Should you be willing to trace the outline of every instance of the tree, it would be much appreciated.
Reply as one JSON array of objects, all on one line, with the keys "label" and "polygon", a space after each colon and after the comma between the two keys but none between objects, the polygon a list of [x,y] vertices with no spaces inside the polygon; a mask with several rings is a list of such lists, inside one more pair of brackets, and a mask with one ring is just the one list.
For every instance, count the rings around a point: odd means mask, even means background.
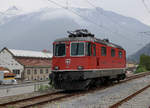
[{"label": "tree", "polygon": [[140,62],[139,66],[144,67],[147,69],[145,70],[150,70],[150,56],[143,54],[140,56]]}]

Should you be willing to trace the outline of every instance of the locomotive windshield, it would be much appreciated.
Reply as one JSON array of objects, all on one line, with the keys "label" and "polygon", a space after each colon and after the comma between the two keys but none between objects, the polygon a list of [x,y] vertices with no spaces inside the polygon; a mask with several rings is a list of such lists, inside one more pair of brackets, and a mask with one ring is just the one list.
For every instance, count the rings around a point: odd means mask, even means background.
[{"label": "locomotive windshield", "polygon": [[84,56],[84,43],[83,42],[81,43],[71,43],[71,56]]},{"label": "locomotive windshield", "polygon": [[56,44],[54,48],[54,55],[57,56],[65,56],[66,54],[66,46],[63,42],[63,44]]}]

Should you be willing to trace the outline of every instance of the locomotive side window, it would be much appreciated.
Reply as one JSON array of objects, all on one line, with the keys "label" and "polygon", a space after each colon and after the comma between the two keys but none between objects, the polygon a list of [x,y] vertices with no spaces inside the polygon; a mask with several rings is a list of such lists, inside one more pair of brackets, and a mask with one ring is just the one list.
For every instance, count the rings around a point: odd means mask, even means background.
[{"label": "locomotive side window", "polygon": [[93,44],[93,56],[96,56],[96,46],[97,45]]},{"label": "locomotive side window", "polygon": [[84,43],[71,43],[71,56],[84,56]]},{"label": "locomotive side window", "polygon": [[107,51],[106,53],[106,47],[101,47],[101,56],[106,56]]},{"label": "locomotive side window", "polygon": [[111,49],[111,56],[114,57],[115,55],[115,49]]},{"label": "locomotive side window", "polygon": [[63,42],[63,44],[56,44],[54,48],[54,52],[55,54],[53,55],[58,56],[65,56],[66,54],[66,46]]},{"label": "locomotive side window", "polygon": [[119,58],[122,58],[122,51],[120,51],[118,52]]},{"label": "locomotive side window", "polygon": [[87,54],[85,55],[90,56],[92,55],[92,51],[91,47],[92,49],[92,44],[88,42],[87,44],[86,42],[86,49],[87,53],[86,51]]}]

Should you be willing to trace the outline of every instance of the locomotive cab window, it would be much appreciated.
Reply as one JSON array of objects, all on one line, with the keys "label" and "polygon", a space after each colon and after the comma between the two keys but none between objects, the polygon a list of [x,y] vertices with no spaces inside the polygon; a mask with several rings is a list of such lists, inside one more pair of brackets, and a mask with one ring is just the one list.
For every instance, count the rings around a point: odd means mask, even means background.
[{"label": "locomotive cab window", "polygon": [[118,52],[119,58],[122,58],[122,51],[120,51]]},{"label": "locomotive cab window", "polygon": [[111,56],[114,57],[115,55],[115,49],[111,49]]},{"label": "locomotive cab window", "polygon": [[82,42],[80,43],[71,43],[71,56],[84,56],[84,43]]},{"label": "locomotive cab window", "polygon": [[106,47],[101,47],[101,56],[106,56],[107,51],[106,53]]},{"label": "locomotive cab window", "polygon": [[56,44],[54,48],[54,55],[57,56],[65,56],[66,54],[66,46],[63,42],[63,44]]}]

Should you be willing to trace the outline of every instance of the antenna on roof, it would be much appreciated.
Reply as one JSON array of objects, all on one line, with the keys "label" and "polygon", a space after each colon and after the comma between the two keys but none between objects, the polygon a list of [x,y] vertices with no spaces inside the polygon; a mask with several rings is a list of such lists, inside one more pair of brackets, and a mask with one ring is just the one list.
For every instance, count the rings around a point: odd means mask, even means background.
[{"label": "antenna on roof", "polygon": [[94,34],[90,33],[87,29],[78,29],[74,31],[67,31],[67,32],[69,35],[69,37],[94,37]]}]

